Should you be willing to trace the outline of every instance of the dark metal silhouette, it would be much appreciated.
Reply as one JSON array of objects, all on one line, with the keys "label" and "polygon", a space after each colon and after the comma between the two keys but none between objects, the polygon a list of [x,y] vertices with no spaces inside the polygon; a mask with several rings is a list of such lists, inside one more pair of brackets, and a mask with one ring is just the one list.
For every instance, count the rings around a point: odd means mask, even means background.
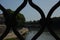
[{"label": "dark metal silhouette", "polygon": [[[43,21],[41,18],[40,23],[42,27],[39,32],[32,38],[32,40],[36,40],[42,33],[44,31],[45,27],[47,27],[51,35],[57,40],[60,40],[60,38],[55,34],[55,32],[50,28],[50,26],[49,26],[51,22],[51,18],[50,17],[54,10],[57,9],[60,6],[60,1],[57,4],[55,4],[49,12],[47,16],[47,18],[45,18]],[[29,0],[29,2],[32,7],[34,7],[36,9],[41,12],[41,10],[38,8],[38,6],[33,3],[32,0]],[[43,15],[41,16],[42,18],[45,17]],[[43,16],[43,17],[42,16]],[[41,21],[42,20],[42,21]]]},{"label": "dark metal silhouette", "polygon": [[45,19],[44,11],[43,13],[42,9],[32,2],[32,0],[24,0],[24,2],[15,10],[14,14],[11,15],[0,3],[0,10],[4,11],[3,12],[4,17],[5,19],[5,23],[7,27],[6,28],[5,32],[0,36],[0,40],[2,40],[6,37],[10,30],[12,27],[12,29],[15,34],[19,39],[20,40],[25,40],[22,36],[18,31],[16,28],[17,27],[16,24],[17,26],[16,15],[26,6],[27,2],[28,2],[30,6],[37,10],[41,16],[41,18],[39,22],[41,26],[40,30],[39,31],[31,40],[36,40],[43,32],[45,28],[46,27],[47,27],[50,33],[56,40],[60,40],[60,39],[51,28],[50,25],[52,23],[51,18],[50,18],[52,14],[60,5],[60,1],[53,6],[49,12],[46,18]]},{"label": "dark metal silhouette", "polygon": [[3,12],[3,14],[5,18],[5,23],[7,27],[6,28],[5,32],[0,36],[0,40],[2,40],[6,37],[12,27],[13,31],[17,37],[21,40],[25,40],[19,32],[17,31],[16,26],[17,20],[16,22],[16,17],[17,13],[23,9],[26,5],[27,4],[27,0],[23,0],[25,1],[21,4],[21,7],[20,5],[14,13],[16,13],[12,15],[8,12],[7,12],[5,8],[0,4],[0,8]]}]

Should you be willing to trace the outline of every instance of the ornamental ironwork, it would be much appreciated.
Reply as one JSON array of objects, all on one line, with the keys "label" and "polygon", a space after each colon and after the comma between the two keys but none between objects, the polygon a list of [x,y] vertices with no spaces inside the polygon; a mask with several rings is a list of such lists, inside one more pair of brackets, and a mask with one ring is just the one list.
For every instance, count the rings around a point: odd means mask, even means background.
[{"label": "ornamental ironwork", "polygon": [[25,7],[28,2],[30,6],[38,11],[41,16],[41,20],[40,18],[39,23],[40,24],[42,28],[40,28],[40,29],[37,33],[31,40],[36,40],[43,32],[46,26],[52,36],[57,40],[60,40],[60,39],[57,35],[52,29],[50,26],[51,22],[52,24],[51,17],[51,16],[55,10],[59,7],[60,7],[60,1],[59,1],[52,7],[48,13],[47,17],[45,17],[45,15],[42,9],[38,6],[31,1],[33,0],[24,0],[22,4],[13,12],[15,13],[11,15],[10,12],[8,12],[0,3],[0,10],[3,11],[4,19],[5,17],[5,22],[6,26],[7,26],[5,31],[4,32],[0,37],[0,40],[2,40],[6,37],[10,30],[12,27],[12,29],[15,34],[19,39],[20,40],[25,40],[23,36],[22,38],[22,36],[18,31],[16,28],[17,27],[16,23],[17,23],[16,19],[16,15]]}]

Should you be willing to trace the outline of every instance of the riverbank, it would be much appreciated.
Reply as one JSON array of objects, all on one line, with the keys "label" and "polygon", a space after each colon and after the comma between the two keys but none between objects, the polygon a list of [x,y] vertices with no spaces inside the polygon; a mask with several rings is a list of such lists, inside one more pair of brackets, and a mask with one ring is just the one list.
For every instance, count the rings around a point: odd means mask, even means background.
[{"label": "riverbank", "polygon": [[[32,30],[28,31],[28,33],[26,34],[26,38],[24,39],[29,40],[27,39],[31,40],[31,38],[39,31],[37,30]],[[45,30],[42,34],[42,36],[40,36],[38,40],[43,39],[47,38],[45,39],[50,38],[54,39],[49,32],[45,32]],[[17,40],[17,38],[14,34],[13,31],[11,34],[7,34],[11,36],[9,36],[10,38],[8,39],[12,39]],[[57,36],[58,35],[60,35],[60,31],[56,31]],[[6,39],[8,37],[7,35]],[[23,29],[24,29],[24,28],[23,27]],[[60,36],[59,36],[59,37],[60,37]]]},{"label": "riverbank", "polygon": [[[14,33],[13,31],[10,31],[8,35],[4,38],[4,40],[7,39],[17,39],[17,37]],[[23,28],[17,31],[20,33],[24,38],[25,36],[28,32],[29,30],[27,28]]]}]

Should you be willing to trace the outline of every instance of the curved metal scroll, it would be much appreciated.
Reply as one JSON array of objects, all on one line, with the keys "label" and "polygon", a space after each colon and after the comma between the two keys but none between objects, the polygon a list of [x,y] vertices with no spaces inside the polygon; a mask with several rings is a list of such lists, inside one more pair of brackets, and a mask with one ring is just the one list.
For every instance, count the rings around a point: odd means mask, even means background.
[{"label": "curved metal scroll", "polygon": [[27,2],[27,0],[23,0],[25,1],[18,7],[14,13],[14,15],[16,15],[26,6]]},{"label": "curved metal scroll", "polygon": [[29,4],[40,13],[42,19],[46,18],[45,17],[44,13],[41,8],[40,8],[35,4],[31,1],[33,0],[28,0]]},{"label": "curved metal scroll", "polygon": [[17,25],[16,16],[25,6],[26,6],[27,2],[28,1],[30,5],[31,6],[35,9],[40,13],[41,17],[40,21],[39,21],[42,27],[41,28],[39,31],[31,40],[36,40],[43,32],[46,26],[47,26],[47,27],[49,31],[56,40],[60,40],[60,39],[50,27],[51,20],[50,19],[52,18],[50,18],[52,14],[60,5],[60,1],[52,7],[47,16],[47,18],[45,18],[44,11],[43,13],[42,9],[32,2],[32,0],[24,0],[24,2],[15,10],[14,14],[11,15],[7,10],[6,12],[6,10],[0,3],[0,10],[4,11],[3,12],[3,14],[5,18],[5,23],[7,27],[6,28],[5,32],[0,36],[0,40],[2,40],[6,37],[10,30],[12,27],[12,29],[15,34],[19,39],[20,40],[25,40],[21,35],[16,28],[17,27],[16,23]]},{"label": "curved metal scroll", "polygon": [[[60,1],[54,5],[49,12],[47,16],[47,19],[50,20],[52,18],[50,18],[52,14],[60,5]],[[50,25],[49,23],[47,29],[48,27],[48,29],[51,34],[52,36],[53,34],[53,36],[56,40],[60,40],[60,39],[55,33],[49,26]]]},{"label": "curved metal scroll", "polygon": [[[22,5],[18,7],[14,13],[14,16],[13,16],[15,19],[15,21],[13,23],[17,20],[16,19],[16,15],[26,6],[27,2],[27,0],[23,0],[25,1],[21,4]],[[19,34],[18,30],[17,30],[15,25],[13,24],[13,28],[12,26],[14,32],[20,40],[26,40]]]},{"label": "curved metal scroll", "polygon": [[29,4],[40,13],[41,17],[41,20],[39,20],[43,22],[40,22],[40,23],[42,27],[38,33],[32,38],[32,40],[36,40],[42,33],[44,30],[45,26],[42,26],[46,23],[44,23],[45,19],[45,17],[44,13],[41,8],[40,8],[35,4],[31,1],[33,0],[29,0]]},{"label": "curved metal scroll", "polygon": [[54,5],[50,10],[47,16],[47,18],[50,18],[52,14],[60,5],[60,1]]},{"label": "curved metal scroll", "polygon": [[[10,27],[11,26],[8,26],[8,25],[7,22],[8,24],[7,20],[5,22],[5,23],[8,27],[6,29],[4,33],[0,36],[0,40],[1,40],[9,33]],[[5,8],[1,5],[0,6],[0,10],[4,11],[3,12],[3,14],[6,20],[7,18],[6,18],[8,14],[8,13]]]},{"label": "curved metal scroll", "polygon": [[[49,19],[51,15],[56,8],[60,6],[60,1],[53,7],[52,8],[48,14],[47,18],[45,18],[45,20],[43,22],[44,26],[43,24],[42,27],[38,33],[32,38],[32,40],[36,40],[42,33],[43,32],[45,27],[47,26],[47,27],[49,31],[56,40],[60,40],[60,39],[50,27],[48,27],[50,22],[50,19]],[[32,1],[33,0],[29,0],[29,4],[34,8],[40,13],[41,12],[41,8],[40,10],[39,7],[35,5]],[[42,14],[44,14],[42,11],[41,15],[42,19],[43,17],[44,19],[44,15],[43,16]],[[44,24],[44,22],[45,22],[45,23]]]},{"label": "curved metal scroll", "polygon": [[5,8],[1,5],[0,4],[0,8],[3,12],[3,14],[5,18],[5,23],[7,27],[4,33],[0,36],[0,40],[3,40],[9,32],[12,27],[13,31],[20,40],[25,40],[21,35],[20,33],[19,35],[19,33],[15,27],[16,27],[16,17],[17,13],[23,9],[26,5],[27,4],[27,0],[23,0],[25,1],[21,4],[21,7],[20,5],[14,13],[16,14],[10,15],[9,11],[8,13]]}]

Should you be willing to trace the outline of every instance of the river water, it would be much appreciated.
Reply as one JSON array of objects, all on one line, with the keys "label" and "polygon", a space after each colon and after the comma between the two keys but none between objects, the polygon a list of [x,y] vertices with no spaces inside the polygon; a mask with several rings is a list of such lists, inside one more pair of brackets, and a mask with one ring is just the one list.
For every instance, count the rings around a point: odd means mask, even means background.
[{"label": "river water", "polygon": [[[36,39],[39,40],[57,40],[48,32],[44,32]],[[26,35],[25,40],[31,40],[33,37],[38,31],[39,30],[30,30]],[[60,32],[60,31],[58,31],[59,33],[56,34],[60,36]]]},{"label": "river water", "polygon": [[[43,32],[40,37],[37,38],[37,40],[57,40],[48,32]],[[31,38],[39,31],[32,31],[28,32],[28,34],[26,36],[26,40],[31,40]],[[60,35],[60,33],[57,34]]]}]

